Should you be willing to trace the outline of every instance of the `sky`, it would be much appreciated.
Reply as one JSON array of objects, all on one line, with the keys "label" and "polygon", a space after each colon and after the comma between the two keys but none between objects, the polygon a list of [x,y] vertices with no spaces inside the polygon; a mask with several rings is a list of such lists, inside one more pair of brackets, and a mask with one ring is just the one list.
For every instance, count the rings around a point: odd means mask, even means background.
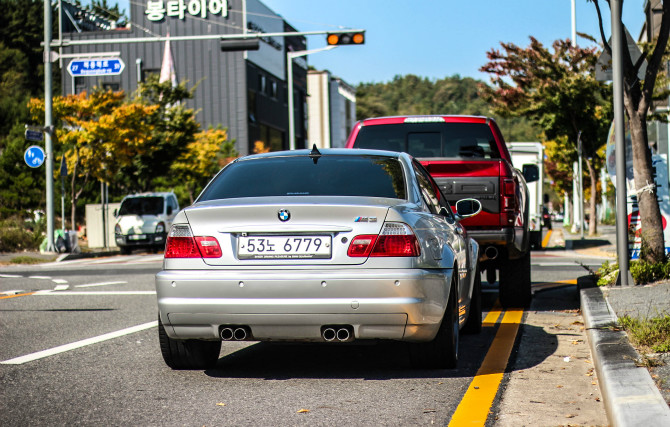
[{"label": "sky", "polygon": [[[487,61],[486,52],[500,47],[500,42],[512,42],[521,46],[528,46],[530,34],[548,47],[556,39],[571,38],[571,0],[490,0],[468,1],[444,0],[339,0],[335,1],[313,0],[261,0],[271,9],[300,31],[336,29],[340,27],[366,30],[365,46],[341,46],[329,51],[308,55],[308,63],[318,69],[326,69],[351,84],[384,82],[392,80],[394,76],[412,74],[431,79],[438,79],[456,75],[490,81],[487,74],[478,71]],[[576,31],[586,33],[600,39],[595,5],[585,0],[576,0]],[[635,40],[638,36],[644,22],[643,0],[625,0],[622,20]],[[325,46],[325,36],[308,36],[308,50]],[[605,25],[606,37],[610,35],[610,12],[606,2],[601,0],[601,9],[606,20]],[[589,41],[577,37],[578,45],[591,45]]]},{"label": "sky", "polygon": [[[500,48],[500,42],[510,42],[527,47],[531,34],[548,47],[557,39],[571,38],[571,0],[483,0],[473,1],[437,0],[260,0],[267,6],[282,17],[299,31],[308,31],[342,29],[366,29],[366,40],[364,46],[341,46],[329,51],[312,54],[307,57],[308,63],[317,69],[326,70],[350,84],[388,82],[398,75],[412,74],[434,80],[452,76],[470,77],[488,82],[490,77],[478,69],[487,62],[486,51]],[[600,40],[597,16],[593,2],[585,0],[576,0],[576,31],[586,33]],[[636,40],[644,22],[643,0],[623,0],[623,22]],[[610,36],[610,12],[606,0],[600,0],[606,36]],[[307,36],[308,49],[315,49],[325,46],[325,35]],[[591,42],[577,36],[579,46],[591,46]],[[119,0],[119,7],[128,11],[128,0]]]}]

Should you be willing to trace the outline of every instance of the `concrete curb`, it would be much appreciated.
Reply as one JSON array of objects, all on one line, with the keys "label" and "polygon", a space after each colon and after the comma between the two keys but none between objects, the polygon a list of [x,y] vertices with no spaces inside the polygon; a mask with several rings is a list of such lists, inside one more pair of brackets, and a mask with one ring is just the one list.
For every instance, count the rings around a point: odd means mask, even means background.
[{"label": "concrete curb", "polygon": [[655,384],[646,368],[636,366],[636,361],[641,357],[630,344],[625,332],[615,330],[611,327],[616,324],[616,316],[598,287],[580,290],[580,302],[598,379],[600,384],[608,419],[613,426],[670,426],[670,409]]}]

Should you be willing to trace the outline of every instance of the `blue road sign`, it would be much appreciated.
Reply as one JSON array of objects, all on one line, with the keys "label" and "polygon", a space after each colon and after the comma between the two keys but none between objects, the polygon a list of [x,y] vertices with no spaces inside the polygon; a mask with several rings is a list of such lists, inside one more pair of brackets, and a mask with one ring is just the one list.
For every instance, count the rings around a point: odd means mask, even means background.
[{"label": "blue road sign", "polygon": [[102,58],[98,59],[75,59],[70,62],[67,67],[69,74],[73,77],[112,75],[117,75],[121,73],[125,67],[124,62],[119,58]]},{"label": "blue road sign", "polygon": [[41,147],[32,145],[26,150],[24,154],[24,159],[26,163],[29,167],[35,168],[39,167],[44,163],[45,157],[45,152]]}]

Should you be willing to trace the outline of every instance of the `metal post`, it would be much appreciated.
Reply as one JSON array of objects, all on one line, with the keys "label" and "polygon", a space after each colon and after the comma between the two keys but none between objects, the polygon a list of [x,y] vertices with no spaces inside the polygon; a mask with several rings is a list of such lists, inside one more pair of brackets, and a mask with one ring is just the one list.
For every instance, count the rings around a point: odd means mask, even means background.
[{"label": "metal post", "polygon": [[44,57],[45,91],[45,127],[47,131],[45,133],[45,141],[46,197],[47,242],[46,252],[55,252],[54,235],[54,199],[53,176],[53,153],[52,134],[53,130],[52,107],[52,74],[51,51],[52,13],[50,0],[44,0]]},{"label": "metal post", "polygon": [[295,123],[294,110],[293,81],[293,58],[330,50],[337,46],[332,45],[327,47],[311,50],[291,52],[287,52],[287,88],[288,92],[289,136],[289,150],[295,150]]},{"label": "metal post", "polygon": [[64,181],[65,177],[61,175],[61,204],[62,224],[62,229],[64,232],[66,228],[65,223],[65,213],[64,215],[65,207],[65,194]]},{"label": "metal post", "polygon": [[580,229],[581,239],[584,239],[585,218],[584,211],[584,200],[583,177],[583,154],[581,138],[581,131],[579,131],[578,136],[578,185],[579,197],[578,195],[579,205]]},{"label": "metal post", "polygon": [[571,24],[572,22],[571,43],[572,47],[576,47],[577,46],[576,39],[576,0],[571,0]]},{"label": "metal post", "polygon": [[629,286],[629,260],[627,227],[626,160],[623,91],[623,64],[622,49],[624,45],[622,38],[622,23],[621,18],[622,0],[610,0],[612,36],[613,97],[615,132],[616,190],[616,235],[619,272],[617,283],[623,286]]},{"label": "metal post", "polygon": [[101,180],[101,200],[102,222],[103,244],[104,249],[107,249],[107,227],[106,220],[105,197],[105,183]]}]

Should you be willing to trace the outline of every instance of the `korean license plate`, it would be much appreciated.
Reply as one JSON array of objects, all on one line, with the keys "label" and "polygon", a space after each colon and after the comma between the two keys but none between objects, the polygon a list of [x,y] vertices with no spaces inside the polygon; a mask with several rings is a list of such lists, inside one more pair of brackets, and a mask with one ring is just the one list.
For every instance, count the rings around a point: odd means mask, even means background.
[{"label": "korean license plate", "polygon": [[146,239],[146,235],[144,234],[141,234],[137,235],[129,235],[128,238],[130,240],[142,240]]},{"label": "korean license plate", "polygon": [[332,240],[331,236],[240,236],[238,239],[238,259],[326,259],[331,258],[331,246]]}]

